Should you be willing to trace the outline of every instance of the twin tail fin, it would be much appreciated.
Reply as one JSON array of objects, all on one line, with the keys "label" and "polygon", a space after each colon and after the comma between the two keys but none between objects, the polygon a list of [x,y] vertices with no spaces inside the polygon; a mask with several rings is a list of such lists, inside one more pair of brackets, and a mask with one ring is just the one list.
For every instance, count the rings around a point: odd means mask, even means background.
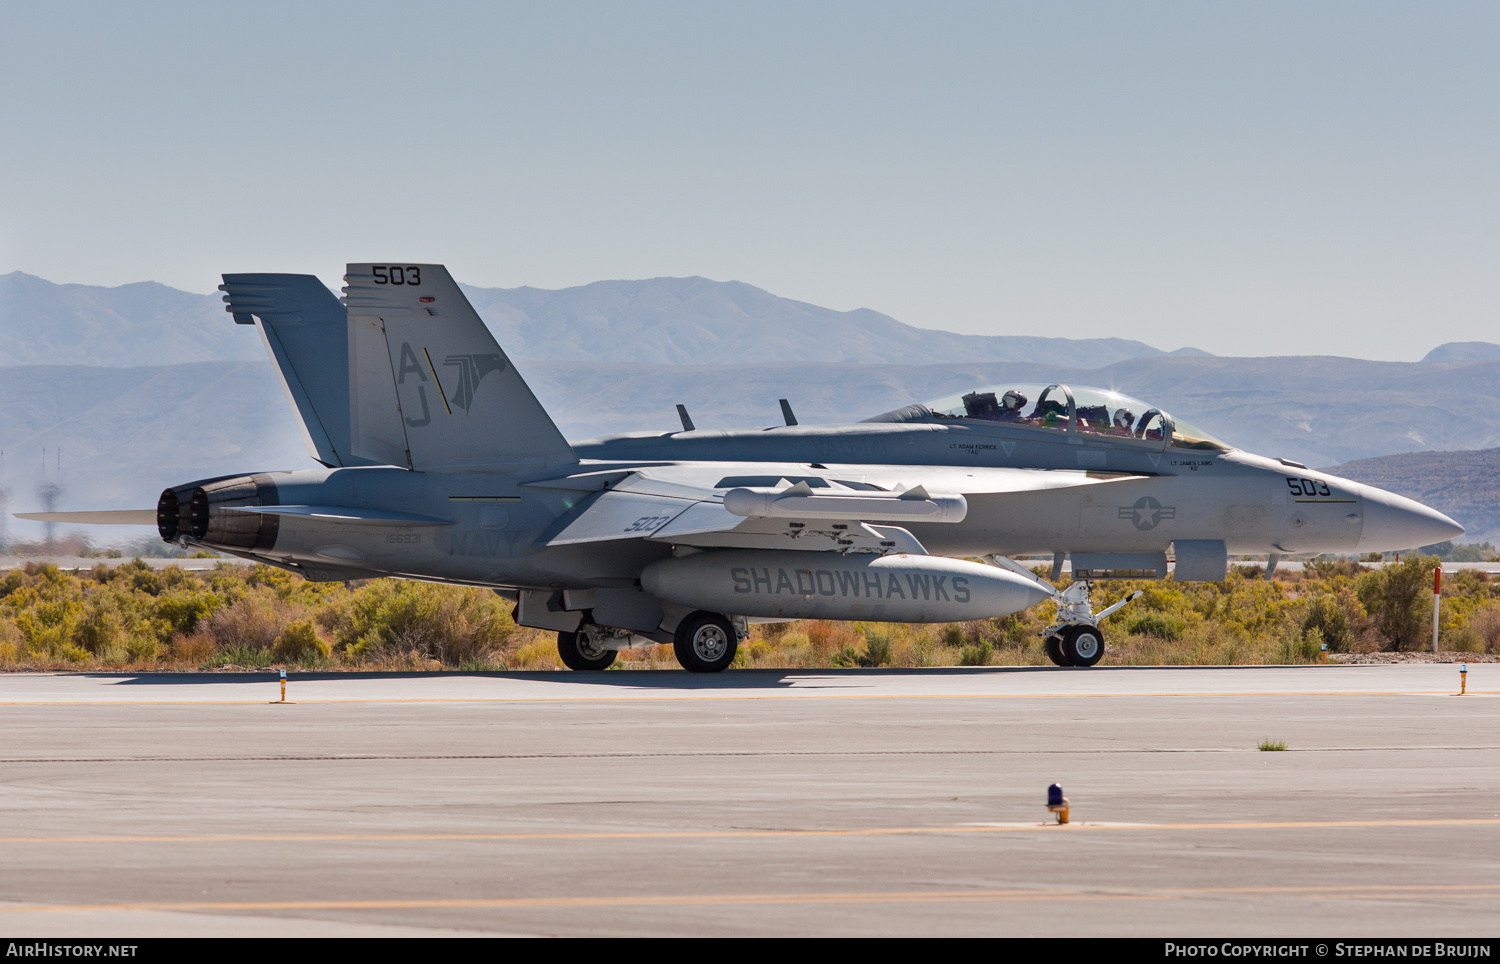
[{"label": "twin tail fin", "polygon": [[415,469],[451,469],[499,463],[547,465],[576,463],[576,455],[447,271],[442,265],[398,264],[350,264],[342,304],[314,276],[277,274],[224,275],[225,300],[237,323],[257,324],[301,427],[310,455],[329,466],[389,464]]}]

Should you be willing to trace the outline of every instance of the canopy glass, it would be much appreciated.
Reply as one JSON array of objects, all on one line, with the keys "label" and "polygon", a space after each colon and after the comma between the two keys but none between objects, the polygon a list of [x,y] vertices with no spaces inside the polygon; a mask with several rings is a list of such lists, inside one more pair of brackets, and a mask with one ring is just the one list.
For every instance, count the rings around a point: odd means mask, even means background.
[{"label": "canopy glass", "polygon": [[1139,400],[1113,391],[1086,387],[1071,388],[1065,385],[1012,384],[986,387],[941,398],[925,404],[935,417],[1008,423],[1042,429],[1161,442],[1168,431],[1174,447],[1197,449],[1228,450],[1230,445]]}]

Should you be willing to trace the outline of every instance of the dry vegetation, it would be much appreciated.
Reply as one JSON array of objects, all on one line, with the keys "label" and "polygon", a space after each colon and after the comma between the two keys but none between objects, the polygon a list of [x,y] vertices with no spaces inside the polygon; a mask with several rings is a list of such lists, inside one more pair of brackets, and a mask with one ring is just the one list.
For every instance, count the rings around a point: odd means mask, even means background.
[{"label": "dry vegetation", "polygon": [[[137,561],[74,575],[37,563],[0,573],[0,669],[206,669],[296,666],[307,668],[521,670],[559,669],[553,634],[514,625],[510,604],[486,590],[386,579],[353,584],[314,584],[276,568],[220,565],[212,571],[156,570]],[[1313,563],[1307,570],[1264,582],[1257,567],[1240,567],[1224,583],[1101,582],[1095,604],[1102,606],[1139,587],[1146,595],[1103,624],[1108,641],[1106,664],[1289,663],[1315,661],[1323,643],[1334,653],[1369,653],[1424,649],[1430,644],[1432,558],[1420,558],[1370,571],[1353,562]],[[815,621],[758,625],[737,656],[736,667],[785,668],[1047,664],[1039,633],[1052,617],[1050,604],[1010,617],[955,624],[925,625]],[[1465,653],[1500,652],[1500,586],[1479,571],[1445,577],[1441,648]],[[670,646],[660,646],[623,653],[619,668],[676,668]]]}]

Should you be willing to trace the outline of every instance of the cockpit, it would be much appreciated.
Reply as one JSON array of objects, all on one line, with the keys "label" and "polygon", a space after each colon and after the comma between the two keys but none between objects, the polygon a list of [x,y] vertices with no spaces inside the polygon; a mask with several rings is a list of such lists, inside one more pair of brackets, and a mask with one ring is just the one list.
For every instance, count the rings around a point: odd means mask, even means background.
[{"label": "cockpit", "polygon": [[878,417],[883,421],[912,421],[932,419],[962,419],[1003,423],[1030,428],[1158,442],[1169,439],[1173,448],[1227,450],[1232,446],[1139,400],[1111,391],[1085,387],[1073,389],[1066,385],[1017,384],[985,387],[912,406]]}]

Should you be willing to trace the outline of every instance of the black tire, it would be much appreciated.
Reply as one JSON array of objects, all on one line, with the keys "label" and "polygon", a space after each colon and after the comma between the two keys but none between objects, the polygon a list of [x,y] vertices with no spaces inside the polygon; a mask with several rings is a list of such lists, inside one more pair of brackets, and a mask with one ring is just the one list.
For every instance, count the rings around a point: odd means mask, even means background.
[{"label": "black tire", "polygon": [[702,673],[721,672],[733,662],[737,651],[738,636],[731,622],[723,615],[699,611],[688,616],[679,625],[675,633],[674,648],[679,664],[688,671]]},{"label": "black tire", "polygon": [[581,641],[580,634],[569,632],[558,632],[558,650],[561,661],[570,669],[576,671],[603,671],[614,663],[618,654],[616,650],[594,650]]},{"label": "black tire", "polygon": [[1062,656],[1073,666],[1090,667],[1098,663],[1104,654],[1105,646],[1103,633],[1096,627],[1085,624],[1071,626],[1064,634],[1061,646]]},{"label": "black tire", "polygon": [[1060,636],[1050,635],[1045,638],[1045,650],[1046,654],[1053,664],[1062,667],[1072,665],[1067,662],[1062,649],[1062,640]]}]

